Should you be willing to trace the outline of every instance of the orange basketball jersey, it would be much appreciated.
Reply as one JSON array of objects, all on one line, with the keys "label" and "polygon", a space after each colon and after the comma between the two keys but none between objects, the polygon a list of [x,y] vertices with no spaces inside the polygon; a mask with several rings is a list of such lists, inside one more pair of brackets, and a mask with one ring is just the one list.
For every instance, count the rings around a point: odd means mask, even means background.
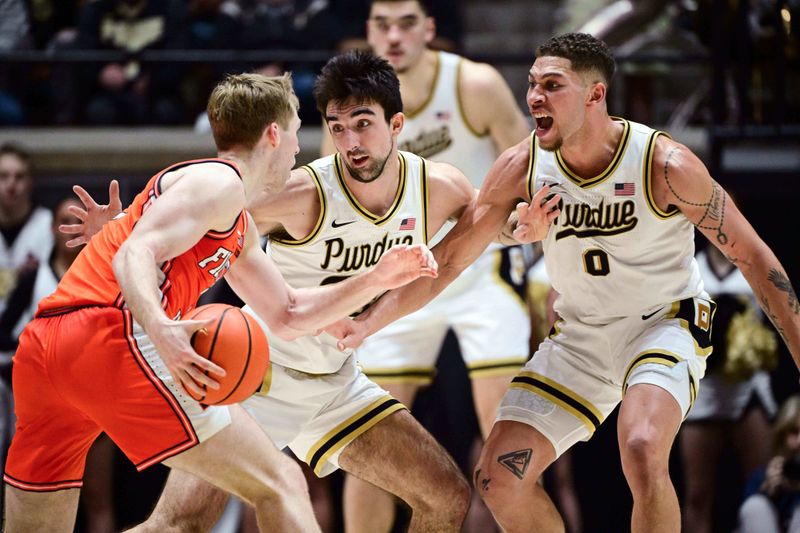
[{"label": "orange basketball jersey", "polygon": [[[161,181],[165,174],[192,165],[213,162],[228,165],[241,175],[235,164],[229,161],[218,159],[204,159],[178,163],[163,170],[151,178],[142,192],[137,195],[124,214],[107,223],[98,234],[94,236],[63,277],[55,292],[40,303],[36,316],[47,316],[74,308],[89,306],[109,306],[123,308],[125,303],[111,265],[112,259],[122,243],[127,239],[138,220],[149,207],[162,194]],[[229,230],[222,232],[209,231],[188,251],[159,265],[164,277],[160,287],[162,306],[169,317],[176,319],[184,315],[195,306],[200,295],[224,275],[241,252],[248,223],[247,213],[243,210]]]}]

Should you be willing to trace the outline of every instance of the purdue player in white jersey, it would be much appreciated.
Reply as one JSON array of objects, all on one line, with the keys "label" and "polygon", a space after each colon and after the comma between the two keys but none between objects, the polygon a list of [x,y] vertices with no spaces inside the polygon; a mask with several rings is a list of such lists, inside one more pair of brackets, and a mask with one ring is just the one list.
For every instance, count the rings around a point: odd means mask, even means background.
[{"label": "purdue player in white jersey", "polygon": [[[449,328],[455,332],[471,381],[476,413],[483,439],[487,436],[495,417],[498,404],[511,378],[528,358],[530,322],[524,297],[525,263],[520,247],[503,248],[496,243],[438,297],[423,309],[368,338],[356,353],[365,373],[406,405],[412,405],[419,388],[432,383],[437,358]],[[528,124],[505,81],[497,70],[486,64],[476,63],[457,55],[428,49],[428,44],[435,38],[435,22],[425,0],[372,0],[366,26],[367,40],[376,54],[388,60],[399,76],[406,119],[404,127],[398,138],[399,148],[429,159],[453,164],[466,175],[477,189],[498,155],[528,135]],[[395,507],[390,497],[381,494],[371,485],[348,479],[345,488],[345,514],[348,527],[354,531],[371,531],[389,528]],[[335,150],[330,137],[324,134],[322,152],[327,155]],[[443,232],[433,238],[435,244]]]},{"label": "purdue player in white jersey", "polygon": [[474,475],[476,488],[506,531],[564,531],[563,523],[550,499],[536,481],[542,471],[575,442],[586,439],[620,401],[618,432],[623,469],[633,496],[632,531],[669,532],[680,531],[680,510],[668,473],[668,459],[674,437],[691,404],[704,369],[714,306],[704,294],[694,258],[693,227],[697,228],[739,267],[769,317],[783,336],[796,362],[800,364],[800,304],[782,266],[692,151],[657,131],[607,115],[606,92],[616,66],[606,44],[585,33],[556,36],[539,47],[529,75],[527,102],[538,127],[532,137],[504,153],[493,166],[478,197],[434,252],[440,264],[440,278],[388,293],[354,321],[336,324],[341,347],[355,347],[365,335],[424,304],[484,249],[515,207],[520,220],[512,235],[523,241],[543,240],[550,279],[561,295],[555,306],[562,320],[508,389]]}]

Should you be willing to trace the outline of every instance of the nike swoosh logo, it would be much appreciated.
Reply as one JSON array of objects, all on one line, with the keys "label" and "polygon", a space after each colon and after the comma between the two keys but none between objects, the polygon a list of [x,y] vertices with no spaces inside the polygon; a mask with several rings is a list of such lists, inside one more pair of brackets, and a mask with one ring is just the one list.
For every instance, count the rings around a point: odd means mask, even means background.
[{"label": "nike swoosh logo", "polygon": [[355,220],[338,223],[336,222],[338,221],[334,220],[331,225],[333,228],[337,228],[351,224],[356,222]]},{"label": "nike swoosh logo", "polygon": [[651,313],[646,315],[642,315],[641,318],[643,320],[647,320],[663,309],[663,307],[662,307]]}]

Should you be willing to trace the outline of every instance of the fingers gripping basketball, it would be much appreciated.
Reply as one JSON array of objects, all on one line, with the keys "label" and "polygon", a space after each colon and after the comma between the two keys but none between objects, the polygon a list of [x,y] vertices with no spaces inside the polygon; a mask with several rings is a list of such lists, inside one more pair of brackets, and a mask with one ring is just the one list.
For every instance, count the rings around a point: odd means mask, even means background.
[{"label": "fingers gripping basketball", "polygon": [[237,403],[257,392],[261,385],[269,364],[269,346],[264,332],[255,318],[236,307],[223,304],[210,304],[196,308],[187,315],[186,319],[207,319],[213,317],[217,320],[210,326],[197,331],[192,337],[192,344],[196,352],[225,369],[227,375],[221,378],[214,376],[220,382],[220,388],[216,390],[202,386],[204,393],[201,397],[189,392],[193,398],[206,405],[216,405]]}]

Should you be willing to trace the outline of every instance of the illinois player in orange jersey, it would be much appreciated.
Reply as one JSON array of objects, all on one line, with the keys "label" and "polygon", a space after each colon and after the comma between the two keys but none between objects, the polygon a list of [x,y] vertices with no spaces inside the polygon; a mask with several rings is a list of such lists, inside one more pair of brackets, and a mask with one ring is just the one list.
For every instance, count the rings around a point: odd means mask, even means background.
[{"label": "illinois player in orange jersey", "polygon": [[5,469],[7,531],[72,531],[86,454],[98,434],[106,432],[140,470],[159,462],[197,475],[255,506],[261,530],[318,531],[302,477],[297,467],[282,455],[240,406],[204,407],[193,400],[185,391],[199,392],[201,386],[219,387],[213,376],[225,375],[223,370],[193,351],[189,336],[208,322],[179,319],[194,307],[200,294],[223,276],[277,336],[290,338],[313,331],[361,307],[382,292],[425,275],[436,276],[436,264],[424,246],[394,246],[372,270],[337,285],[299,290],[290,288],[260,246],[256,229],[244,206],[249,196],[282,190],[298,151],[297,101],[287,76],[272,78],[247,73],[229,77],[213,90],[208,107],[219,158],[178,163],[156,174],[123,214],[105,226],[75,261],[53,294],[41,302],[35,318],[22,334],[15,359],[14,390],[18,421]]}]

